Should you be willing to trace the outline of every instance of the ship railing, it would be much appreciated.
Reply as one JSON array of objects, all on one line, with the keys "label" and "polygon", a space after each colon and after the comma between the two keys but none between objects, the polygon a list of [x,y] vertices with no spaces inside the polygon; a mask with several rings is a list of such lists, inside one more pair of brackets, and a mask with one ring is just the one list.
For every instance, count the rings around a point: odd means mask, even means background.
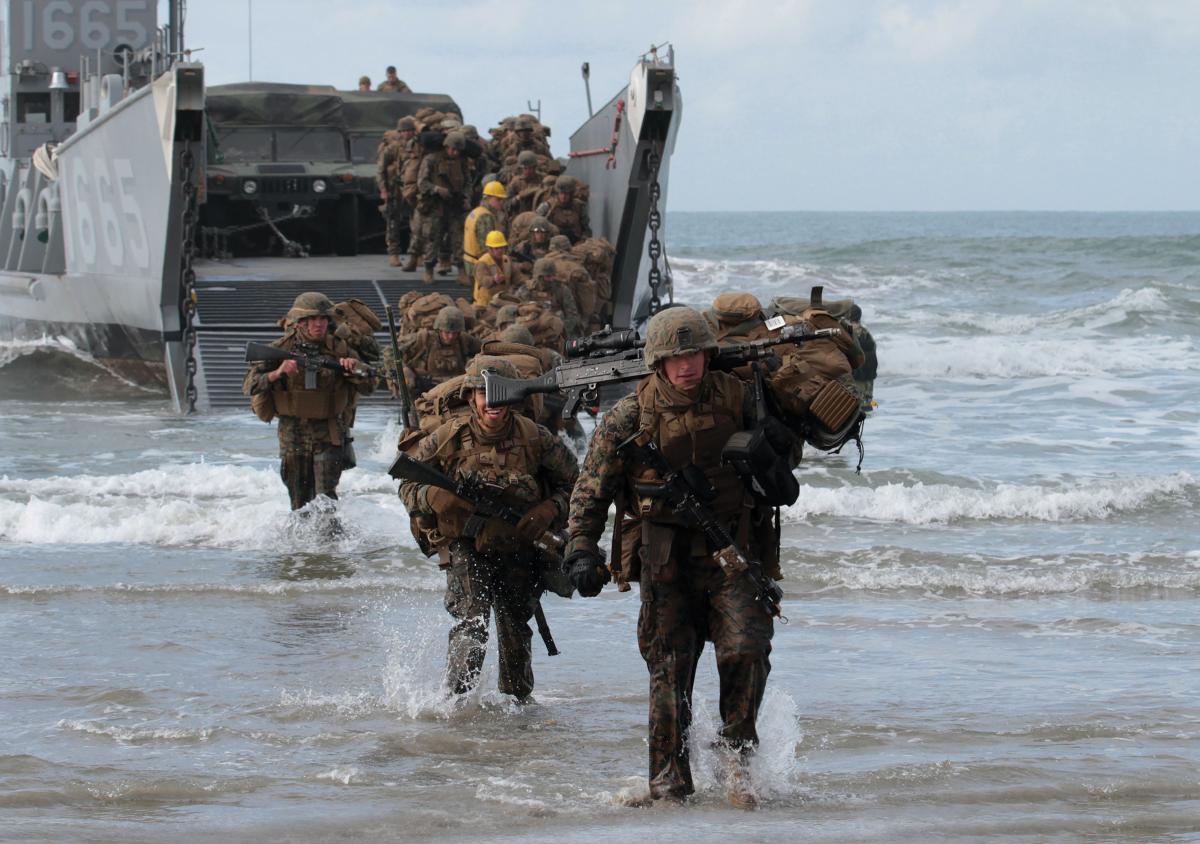
[{"label": "ship railing", "polygon": [[[675,63],[674,56],[674,50],[672,42],[663,42],[662,44],[656,45],[652,45],[647,53],[642,54],[639,61],[644,64],[648,64],[659,67],[669,67],[673,68]],[[665,48],[666,50],[665,56],[659,53]]]}]

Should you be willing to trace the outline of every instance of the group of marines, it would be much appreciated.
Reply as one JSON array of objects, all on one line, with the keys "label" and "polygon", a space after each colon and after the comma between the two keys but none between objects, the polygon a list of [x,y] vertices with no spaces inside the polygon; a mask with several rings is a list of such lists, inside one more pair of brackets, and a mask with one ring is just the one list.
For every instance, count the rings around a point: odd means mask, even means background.
[{"label": "group of marines", "polygon": [[473,309],[496,309],[504,305],[538,301],[562,318],[567,338],[602,327],[610,311],[612,247],[604,238],[593,238],[588,214],[586,184],[562,172],[562,165],[549,154],[548,129],[529,114],[503,119],[485,142],[472,125],[463,125],[457,115],[426,108],[400,119],[395,130],[386,133],[380,148],[377,180],[387,223],[386,234],[389,265],[409,271],[423,270],[422,282],[432,283],[436,274],[457,271],[457,282],[468,289],[467,302]]},{"label": "group of marines", "polygon": [[[491,322],[470,320],[458,306],[418,292],[399,304],[405,330],[399,345],[406,381],[420,373],[419,426],[404,431],[397,450],[453,479],[474,479],[499,489],[520,520],[480,519],[475,504],[442,486],[403,480],[398,488],[418,544],[446,573],[445,607],[451,616],[445,685],[450,694],[463,695],[477,686],[493,616],[496,622],[500,691],[526,702],[534,689],[531,625],[553,565],[582,597],[597,596],[612,579],[621,593],[640,583],[639,647],[649,672],[649,801],[681,801],[694,791],[688,748],[695,671],[706,640],[714,644],[720,691],[720,748],[727,799],[741,809],[758,805],[748,765],[759,739],[755,725],[770,668],[771,640],[780,600],[764,596],[762,585],[780,579],[780,502],[767,500],[721,455],[736,435],[751,431],[763,436],[789,479],[806,443],[830,447],[812,432],[831,390],[855,396],[854,372],[866,363],[848,310],[836,318],[815,296],[801,307],[765,309],[751,293],[723,292],[706,311],[671,306],[648,322],[643,357],[651,372],[599,420],[581,467],[556,429],[557,412],[538,399],[513,407],[488,406],[484,372],[524,379],[547,372],[559,362],[562,347],[537,343],[519,306],[505,305]],[[379,317],[355,299],[335,305],[319,292],[300,295],[284,321],[280,349],[318,349],[337,364],[321,370],[316,389],[306,387],[295,362],[251,365],[244,386],[258,413],[265,402],[279,419],[281,473],[296,509],[319,494],[335,498],[358,395],[371,391],[379,370],[364,370],[363,362],[379,364]],[[729,344],[777,336],[781,325],[841,329],[811,344],[776,346],[767,366],[716,371],[709,364]],[[704,505],[759,578],[735,567],[669,494],[676,472],[689,476],[706,490]],[[611,553],[598,545],[615,504]],[[667,461],[656,465],[639,448],[650,446]]]}]

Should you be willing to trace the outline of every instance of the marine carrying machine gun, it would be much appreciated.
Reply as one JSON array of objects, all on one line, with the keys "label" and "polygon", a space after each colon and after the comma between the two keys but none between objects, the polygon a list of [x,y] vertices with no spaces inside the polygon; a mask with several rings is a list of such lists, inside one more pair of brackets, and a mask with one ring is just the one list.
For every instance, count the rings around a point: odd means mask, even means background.
[{"label": "marine carrying machine gun", "polygon": [[[602,346],[593,345],[585,351],[575,352],[586,356],[571,358],[539,377],[531,379],[511,379],[486,369],[482,374],[487,404],[495,408],[518,404],[530,395],[562,391],[566,397],[562,414],[563,418],[572,418],[584,403],[590,406],[598,404],[600,386],[637,380],[651,374],[652,370],[645,362],[642,344],[634,332],[612,332],[610,341]],[[837,335],[842,331],[836,327],[807,332],[805,325],[787,326],[777,336],[722,347],[711,360],[710,367],[717,370],[730,370],[773,356],[773,347],[785,344],[796,344]],[[605,353],[610,346],[617,346],[616,350]]]},{"label": "marine carrying machine gun", "polygon": [[[389,469],[389,475],[398,480],[415,482],[445,489],[472,505],[472,512],[465,523],[463,535],[474,539],[491,517],[514,526],[522,520],[523,513],[503,500],[504,489],[498,485],[485,482],[473,476],[458,479],[450,477],[436,468],[404,454],[399,454]],[[544,588],[562,597],[570,598],[574,589],[565,574],[561,553],[566,541],[565,537],[553,531],[548,531],[533,544],[540,551],[544,562],[541,579]],[[535,607],[534,614],[539,633],[550,656],[559,654],[539,599]]]}]

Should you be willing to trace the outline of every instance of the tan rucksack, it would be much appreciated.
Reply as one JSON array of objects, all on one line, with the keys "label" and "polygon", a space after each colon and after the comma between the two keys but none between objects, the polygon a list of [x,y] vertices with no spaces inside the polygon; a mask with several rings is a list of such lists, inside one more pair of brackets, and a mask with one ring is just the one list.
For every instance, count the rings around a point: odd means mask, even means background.
[{"label": "tan rucksack", "polygon": [[406,334],[424,328],[432,328],[437,315],[443,307],[455,305],[455,301],[445,294],[433,292],[419,296],[411,303],[404,315],[407,325]]}]

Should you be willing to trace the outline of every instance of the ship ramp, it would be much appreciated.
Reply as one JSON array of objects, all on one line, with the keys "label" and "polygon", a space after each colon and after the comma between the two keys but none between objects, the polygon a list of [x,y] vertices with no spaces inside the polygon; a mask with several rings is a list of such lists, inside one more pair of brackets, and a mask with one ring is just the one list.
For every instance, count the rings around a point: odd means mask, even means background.
[{"label": "ship ramp", "polygon": [[[454,282],[454,276],[437,276],[433,285],[422,284],[419,273],[406,273],[388,266],[384,255],[366,255],[353,257],[248,258],[219,261],[197,261],[196,361],[197,410],[205,411],[248,407],[248,400],[241,392],[246,366],[244,359],[246,341],[270,342],[281,335],[279,320],[286,314],[296,296],[307,291],[323,292],[335,303],[357,297],[372,308],[386,328],[385,304],[395,307],[399,297],[409,291],[442,292],[456,299],[466,294],[466,288]],[[386,390],[378,390],[362,403],[379,404],[393,401]],[[382,348],[390,341],[386,330],[376,335]]]}]

